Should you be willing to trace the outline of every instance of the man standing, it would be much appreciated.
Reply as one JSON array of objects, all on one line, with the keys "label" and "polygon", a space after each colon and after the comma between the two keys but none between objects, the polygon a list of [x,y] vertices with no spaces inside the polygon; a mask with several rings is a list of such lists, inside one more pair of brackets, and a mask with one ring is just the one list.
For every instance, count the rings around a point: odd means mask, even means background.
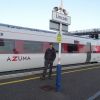
[{"label": "man standing", "polygon": [[47,71],[48,67],[49,69],[48,78],[51,79],[52,70],[54,59],[55,61],[56,56],[56,52],[54,48],[52,43],[50,43],[49,46],[48,50],[47,48],[44,56],[44,65],[45,65],[41,79],[43,79],[44,81]]}]

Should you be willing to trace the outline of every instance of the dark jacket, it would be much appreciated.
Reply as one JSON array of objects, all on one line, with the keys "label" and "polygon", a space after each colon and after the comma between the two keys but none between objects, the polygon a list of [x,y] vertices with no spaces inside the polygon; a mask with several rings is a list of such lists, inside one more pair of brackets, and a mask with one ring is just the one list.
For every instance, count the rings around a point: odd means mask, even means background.
[{"label": "dark jacket", "polygon": [[45,57],[44,55],[45,60],[47,60],[54,61],[56,57],[56,52],[54,48],[50,49],[51,48],[48,48],[45,53]]}]

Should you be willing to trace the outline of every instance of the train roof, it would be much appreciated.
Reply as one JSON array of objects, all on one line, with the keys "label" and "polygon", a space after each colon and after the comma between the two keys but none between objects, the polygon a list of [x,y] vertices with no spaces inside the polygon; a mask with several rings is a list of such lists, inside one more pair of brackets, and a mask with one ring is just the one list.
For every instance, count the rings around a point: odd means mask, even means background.
[{"label": "train roof", "polygon": [[[25,30],[33,32],[33,31],[41,33],[41,32],[46,33],[56,34],[57,32],[50,31],[38,29],[31,28],[19,26],[7,24],[0,23],[0,27],[11,28],[11,29],[20,30],[24,30],[25,32]],[[93,32],[97,32],[95,33],[100,32],[100,29],[90,29],[92,30],[88,29],[90,30],[85,30],[79,31],[81,30],[77,31],[74,31],[70,32],[72,31],[68,32],[63,32],[63,35],[66,35],[76,37],[83,38],[90,39],[90,37],[86,35],[84,36],[83,36],[84,34],[89,33],[89,34]],[[83,34],[83,35],[82,35],[82,34]]]},{"label": "train roof", "polygon": [[56,32],[49,31],[45,30],[37,29],[24,27],[18,26],[13,25],[5,24],[0,23],[0,26],[3,26],[8,28],[19,29],[25,30],[34,31],[40,32],[49,33],[56,34]]}]

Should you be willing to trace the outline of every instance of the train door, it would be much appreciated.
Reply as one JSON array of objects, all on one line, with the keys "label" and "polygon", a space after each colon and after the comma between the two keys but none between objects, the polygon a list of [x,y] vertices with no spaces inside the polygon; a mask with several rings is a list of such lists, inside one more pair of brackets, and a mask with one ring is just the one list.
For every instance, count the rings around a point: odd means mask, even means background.
[{"label": "train door", "polygon": [[87,53],[86,51],[87,54],[86,55],[86,62],[90,62],[91,58],[91,43],[87,42],[86,47],[87,51],[86,49]]}]

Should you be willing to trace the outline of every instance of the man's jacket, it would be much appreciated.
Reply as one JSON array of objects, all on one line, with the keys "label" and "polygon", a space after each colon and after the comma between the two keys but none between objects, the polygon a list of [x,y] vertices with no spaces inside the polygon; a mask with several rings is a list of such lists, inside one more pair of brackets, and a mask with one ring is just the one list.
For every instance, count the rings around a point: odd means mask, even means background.
[{"label": "man's jacket", "polygon": [[51,48],[48,48],[45,53],[45,57],[44,55],[45,60],[47,60],[54,61],[56,57],[56,52],[54,48],[50,49]]}]

